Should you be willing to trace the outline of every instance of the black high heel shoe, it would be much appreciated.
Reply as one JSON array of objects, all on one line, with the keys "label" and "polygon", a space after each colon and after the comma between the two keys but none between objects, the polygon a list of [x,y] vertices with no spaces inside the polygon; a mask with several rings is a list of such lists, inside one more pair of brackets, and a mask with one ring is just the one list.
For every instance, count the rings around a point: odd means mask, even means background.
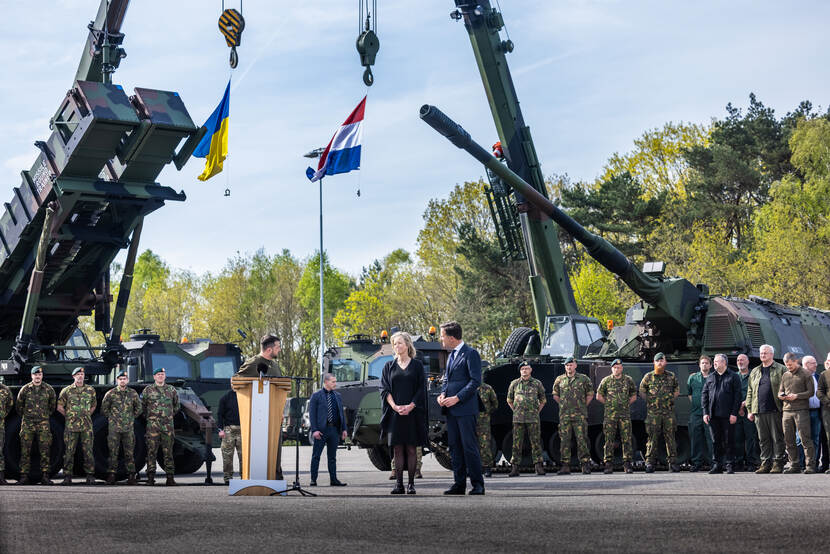
[{"label": "black high heel shoe", "polygon": [[391,492],[392,495],[401,495],[405,494],[405,490],[403,484],[399,482]]}]

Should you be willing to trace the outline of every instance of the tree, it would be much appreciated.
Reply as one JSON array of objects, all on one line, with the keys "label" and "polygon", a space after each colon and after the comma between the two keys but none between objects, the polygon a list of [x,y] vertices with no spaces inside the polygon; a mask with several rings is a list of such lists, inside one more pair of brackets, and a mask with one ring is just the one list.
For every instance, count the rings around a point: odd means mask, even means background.
[{"label": "tree", "polygon": [[[320,266],[320,253],[318,252],[306,264],[296,288],[297,299],[304,313],[300,326],[300,330],[305,342],[311,345],[320,345],[320,317],[319,313],[320,297],[320,284],[319,280]],[[347,275],[330,266],[328,258],[324,253],[323,257],[324,315],[324,328],[327,336],[331,336],[333,320],[336,313],[343,305],[355,284]]]}]

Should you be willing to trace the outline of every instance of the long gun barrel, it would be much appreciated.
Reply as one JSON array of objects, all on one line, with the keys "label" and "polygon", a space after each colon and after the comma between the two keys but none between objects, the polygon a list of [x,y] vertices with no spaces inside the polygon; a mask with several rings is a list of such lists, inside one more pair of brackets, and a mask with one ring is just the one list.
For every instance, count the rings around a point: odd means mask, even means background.
[{"label": "long gun barrel", "polygon": [[[695,306],[700,298],[700,292],[695,286],[684,279],[664,281],[640,271],[629,259],[606,240],[588,231],[472,139],[467,131],[433,105],[423,105],[420,110],[421,119],[459,148],[463,149],[504,180],[528,201],[540,209],[585,247],[589,254],[608,270],[616,274],[637,294],[646,302],[661,310],[671,319],[686,329],[690,326]],[[673,294],[668,294],[670,288]]]}]

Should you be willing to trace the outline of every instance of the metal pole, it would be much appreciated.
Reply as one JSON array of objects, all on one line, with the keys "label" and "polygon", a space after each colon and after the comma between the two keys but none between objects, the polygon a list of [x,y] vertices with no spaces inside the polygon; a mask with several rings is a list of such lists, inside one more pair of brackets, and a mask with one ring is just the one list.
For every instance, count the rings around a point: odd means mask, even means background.
[{"label": "metal pole", "polygon": [[320,373],[318,383],[322,383],[323,357],[325,347],[324,316],[324,285],[323,230],[323,190],[322,188],[323,178],[319,179],[320,221],[320,242],[319,265],[319,279],[320,299],[319,312],[320,334],[320,341],[318,361],[320,369]]}]

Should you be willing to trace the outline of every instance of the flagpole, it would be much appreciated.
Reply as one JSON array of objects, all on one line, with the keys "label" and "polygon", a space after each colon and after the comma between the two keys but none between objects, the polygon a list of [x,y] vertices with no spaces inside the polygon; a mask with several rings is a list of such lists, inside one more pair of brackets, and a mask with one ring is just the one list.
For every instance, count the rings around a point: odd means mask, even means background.
[{"label": "flagpole", "polygon": [[318,361],[320,369],[320,382],[322,385],[323,357],[325,347],[324,316],[324,279],[323,236],[323,177],[319,179],[320,239],[319,268],[319,284],[320,296],[319,312],[320,334],[320,343]]}]

